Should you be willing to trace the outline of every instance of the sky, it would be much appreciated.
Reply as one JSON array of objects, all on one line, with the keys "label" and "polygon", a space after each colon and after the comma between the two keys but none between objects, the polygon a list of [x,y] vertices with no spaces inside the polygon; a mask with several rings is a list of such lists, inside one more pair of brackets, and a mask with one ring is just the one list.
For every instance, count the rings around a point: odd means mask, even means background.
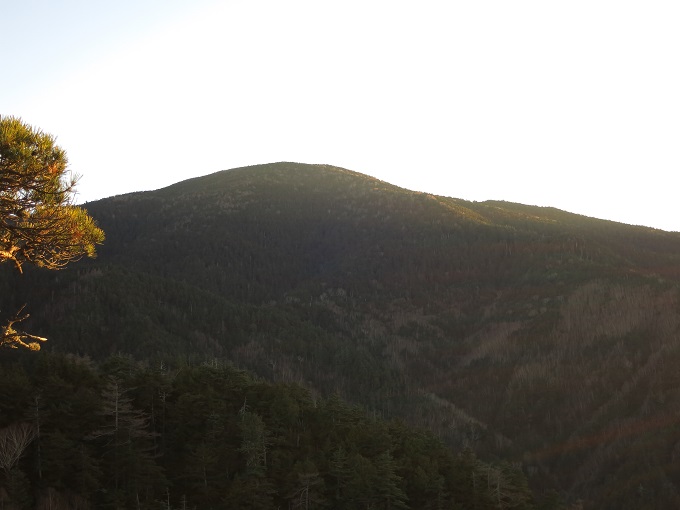
[{"label": "sky", "polygon": [[677,187],[680,153],[680,4],[677,0],[341,0],[0,0],[2,75],[0,82],[0,114],[16,116],[52,135],[68,154],[71,171],[79,175],[78,199],[81,203],[124,193],[161,188],[186,179],[236,167],[280,161],[330,164],[367,174],[408,189],[476,201],[498,200],[553,207],[588,216],[680,232],[680,203]]}]

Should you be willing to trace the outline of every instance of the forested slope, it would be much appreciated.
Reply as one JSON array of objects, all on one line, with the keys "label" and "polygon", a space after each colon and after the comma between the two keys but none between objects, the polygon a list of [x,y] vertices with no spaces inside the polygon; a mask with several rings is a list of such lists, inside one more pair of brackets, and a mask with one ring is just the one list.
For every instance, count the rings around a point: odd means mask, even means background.
[{"label": "forested slope", "polygon": [[675,409],[680,408],[680,387],[675,368],[680,362],[678,277],[680,242],[678,234],[583,217],[554,209],[499,202],[478,203],[408,191],[360,174],[332,167],[285,163],[231,170],[180,183],[161,190],[113,197],[86,206],[108,235],[98,259],[54,275],[32,270],[22,277],[6,274],[1,283],[3,311],[29,302],[33,330],[50,338],[49,349],[104,358],[120,352],[159,362],[177,356],[197,360],[226,359],[273,382],[297,382],[326,397],[336,392],[381,417],[398,417],[433,431],[457,451],[470,446],[484,459],[501,458],[520,464],[539,493],[553,488],[590,508],[652,508],[677,506],[680,478],[675,461],[680,435]]},{"label": "forested slope", "polygon": [[378,420],[332,396],[324,400],[295,385],[267,384],[225,364],[139,364],[128,357],[114,356],[97,365],[87,358],[70,355],[7,356],[0,352],[0,466],[3,470],[0,486],[0,505],[4,508],[70,509],[104,508],[223,509],[325,508],[344,509],[385,508],[403,509],[472,508],[480,509],[511,508],[533,509],[537,502],[558,509],[556,497],[535,501],[519,468],[506,463],[484,464],[469,449],[456,454],[430,434],[409,429],[400,423]]}]

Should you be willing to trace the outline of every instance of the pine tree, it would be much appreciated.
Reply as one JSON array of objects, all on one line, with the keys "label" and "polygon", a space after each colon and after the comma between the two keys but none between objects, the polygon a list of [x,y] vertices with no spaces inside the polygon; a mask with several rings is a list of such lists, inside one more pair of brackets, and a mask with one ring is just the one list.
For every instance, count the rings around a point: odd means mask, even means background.
[{"label": "pine tree", "polygon": [[246,472],[254,474],[263,474],[266,469],[267,465],[268,438],[269,434],[262,419],[258,414],[248,411],[245,404],[239,414],[239,428],[241,432],[241,446],[239,450],[244,456],[246,467]]},{"label": "pine tree", "polygon": [[[90,257],[95,256],[95,245],[103,242],[104,234],[84,209],[73,205],[77,178],[67,176],[67,154],[56,145],[54,137],[37,130],[14,117],[0,116],[0,262],[10,261],[21,273],[23,264],[27,263],[50,269],[61,269],[69,263],[86,255]],[[17,329],[16,325],[27,318],[28,314],[22,313],[23,306],[0,331],[0,347],[25,347],[39,350],[39,342],[46,339]]]},{"label": "pine tree", "polygon": [[122,380],[114,376],[110,376],[102,392],[102,408],[103,426],[88,437],[97,440],[103,450],[105,462],[103,467],[107,469],[111,479],[111,493],[116,504],[122,504],[126,502],[153,499],[155,489],[168,486],[160,468],[155,462],[151,453],[154,449],[153,440],[154,433],[149,430],[149,421],[147,415],[133,406],[131,397],[126,396],[129,390],[124,387]]},{"label": "pine tree", "polygon": [[375,460],[377,475],[376,479],[377,483],[376,489],[379,501],[383,508],[387,510],[398,509],[405,509],[409,507],[405,502],[408,498],[401,488],[402,484],[402,478],[396,474],[394,459],[389,451],[379,455]]},{"label": "pine tree", "polygon": [[333,492],[334,501],[337,506],[344,498],[347,485],[352,475],[348,461],[348,455],[342,444],[336,449],[334,450],[329,461],[329,472],[332,482],[331,488]]},{"label": "pine tree", "polygon": [[307,459],[302,462],[298,462],[294,467],[293,472],[295,479],[295,487],[288,496],[289,504],[292,509],[299,509],[308,510],[323,507],[325,503],[324,490],[324,481],[320,476],[317,467],[309,460]]}]

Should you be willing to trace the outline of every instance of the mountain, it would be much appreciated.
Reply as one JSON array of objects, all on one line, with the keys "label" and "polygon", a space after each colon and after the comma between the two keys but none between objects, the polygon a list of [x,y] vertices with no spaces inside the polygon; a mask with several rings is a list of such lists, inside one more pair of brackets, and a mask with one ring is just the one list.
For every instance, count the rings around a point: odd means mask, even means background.
[{"label": "mountain", "polygon": [[484,459],[504,458],[521,465],[536,490],[556,489],[572,502],[581,500],[585,508],[668,508],[680,506],[680,278],[680,234],[590,218],[553,209],[502,202],[474,202],[409,191],[361,174],[330,166],[279,163],[230,170],[182,182],[163,189],[108,198],[85,206],[108,236],[95,261],[83,261],[57,274],[34,270],[20,277],[4,267],[0,286],[2,310],[14,309],[28,301],[32,317],[26,328],[50,338],[47,349],[103,357],[120,352],[160,360],[184,355],[206,360],[222,357],[273,382],[297,382],[324,396],[336,392],[379,416],[396,417],[431,430],[456,448],[471,447]]}]

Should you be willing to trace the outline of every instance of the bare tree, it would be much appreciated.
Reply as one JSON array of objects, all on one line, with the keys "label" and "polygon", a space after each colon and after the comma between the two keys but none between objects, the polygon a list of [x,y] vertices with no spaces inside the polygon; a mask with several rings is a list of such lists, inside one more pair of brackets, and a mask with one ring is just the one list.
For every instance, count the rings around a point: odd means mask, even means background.
[{"label": "bare tree", "polygon": [[0,430],[0,468],[9,476],[10,471],[21,457],[27,447],[33,440],[36,436],[36,429],[32,424],[24,422],[16,422]]}]

